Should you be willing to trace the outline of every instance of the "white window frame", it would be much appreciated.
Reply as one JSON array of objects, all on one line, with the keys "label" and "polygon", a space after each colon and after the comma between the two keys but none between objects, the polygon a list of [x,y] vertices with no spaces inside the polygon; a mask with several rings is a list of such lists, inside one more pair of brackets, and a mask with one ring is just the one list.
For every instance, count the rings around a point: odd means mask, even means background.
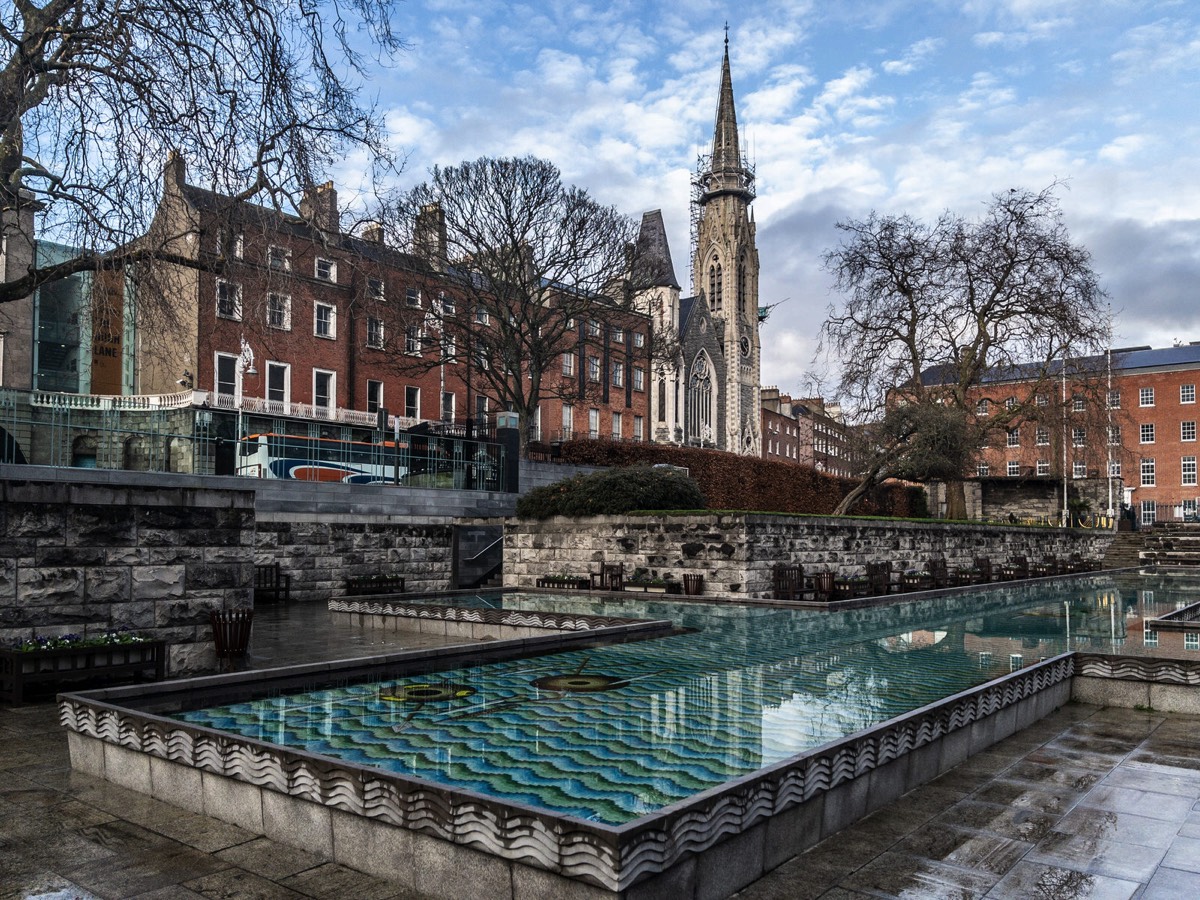
[{"label": "white window frame", "polygon": [[561,423],[562,425],[562,435],[564,439],[570,439],[574,432],[573,422],[574,420],[574,408],[572,404],[564,403],[562,407]]},{"label": "white window frame", "polygon": [[1150,628],[1144,628],[1144,638],[1143,642],[1145,647],[1158,647],[1159,643],[1159,638],[1158,631]]},{"label": "white window frame", "polygon": [[1152,387],[1141,387],[1139,390],[1139,407],[1151,407],[1155,406],[1155,389]]},{"label": "white window frame", "polygon": [[633,390],[639,392],[644,392],[645,388],[645,370],[640,367],[634,367],[632,385]]},{"label": "white window frame", "polygon": [[1086,409],[1086,402],[1084,397],[1080,395],[1072,395],[1072,412],[1084,412]]},{"label": "white window frame", "polygon": [[367,321],[367,337],[366,344],[368,348],[377,349],[383,349],[385,341],[385,326],[383,320],[379,318],[368,316]]},{"label": "white window frame", "polygon": [[[1140,507],[1140,524],[1151,524],[1157,520],[1157,501],[1153,499],[1142,499]],[[1154,599],[1152,594],[1151,599]]]},{"label": "white window frame", "polygon": [[1049,428],[1039,426],[1036,428],[1035,435],[1035,444],[1038,446],[1048,446],[1050,443]]},{"label": "white window frame", "polygon": [[1184,486],[1197,486],[1197,456],[1183,456],[1181,459],[1181,484]]},{"label": "white window frame", "polygon": [[[274,292],[267,292],[267,323],[270,328],[282,331],[290,331],[292,326],[291,317],[292,299],[290,295]],[[282,313],[279,322],[272,321],[275,310],[274,305],[277,301],[279,304],[278,311]]]},{"label": "white window frame", "polygon": [[1142,458],[1140,462],[1140,485],[1143,487],[1152,487],[1156,486],[1156,462],[1155,458]]},{"label": "white window frame", "polygon": [[411,355],[421,355],[423,344],[423,335],[421,327],[416,325],[410,325],[405,327],[405,342],[404,353]]},{"label": "white window frame", "polygon": [[1036,474],[1039,476],[1048,476],[1050,473],[1050,464],[1048,460],[1039,459],[1036,463]]},{"label": "white window frame", "polygon": [[1142,423],[1139,427],[1140,444],[1151,444],[1155,443],[1155,427],[1154,423]]},{"label": "white window frame", "polygon": [[[318,301],[314,305],[314,336],[328,340],[337,340],[337,309],[335,305]],[[328,310],[327,333],[321,334],[321,310]]]},{"label": "white window frame", "polygon": [[615,411],[611,413],[612,437],[615,440],[620,440],[623,435],[623,414]]},{"label": "white window frame", "polygon": [[1087,477],[1086,462],[1075,460],[1072,465],[1072,479],[1083,479]]},{"label": "white window frame", "polygon": [[[240,284],[225,279],[217,278],[215,284],[215,304],[216,314],[218,318],[236,321],[242,321],[242,292]],[[232,308],[227,312],[222,312],[223,292],[225,295],[224,299],[232,303]]]},{"label": "white window frame", "polygon": [[[264,393],[267,400],[273,402],[280,402],[286,405],[290,404],[291,396],[291,364],[274,361],[267,361],[265,368],[266,374],[264,381]],[[283,397],[275,398],[271,396],[272,389],[271,380],[272,371],[283,370]]]},{"label": "white window frame", "polygon": [[1109,390],[1107,393],[1107,406],[1111,409],[1117,409],[1121,408],[1121,392],[1118,390]]},{"label": "white window frame", "polygon": [[1018,461],[1009,460],[1006,465],[1006,473],[1007,477],[1019,477],[1020,473],[1020,465]]},{"label": "white window frame", "polygon": [[1074,427],[1072,430],[1072,446],[1077,448],[1086,446],[1086,429],[1081,427]]},{"label": "white window frame", "polygon": [[[314,368],[312,378],[312,407],[319,409],[335,410],[337,406],[337,375],[336,371]],[[328,401],[325,405],[318,402],[318,379],[322,376],[329,376],[328,383]]]},{"label": "white window frame", "polygon": [[457,399],[456,394],[452,391],[443,391],[440,411],[442,422],[454,422],[456,415],[456,405]]},{"label": "white window frame", "polygon": [[588,413],[588,433],[590,438],[595,439],[599,437],[599,416],[600,412],[598,408],[589,408]]},{"label": "white window frame", "polygon": [[287,272],[291,272],[291,249],[280,245],[269,245],[266,252],[267,266],[271,271]]},{"label": "white window frame", "polygon": [[1184,633],[1184,650],[1200,650],[1200,632],[1189,631]]},{"label": "white window frame", "polygon": [[624,363],[620,361],[614,360],[611,365],[611,383],[613,387],[622,388],[625,386]]},{"label": "white window frame", "polygon": [[1192,442],[1196,441],[1196,435],[1197,429],[1195,420],[1190,420],[1180,422],[1180,440],[1183,442]]},{"label": "white window frame", "polygon": [[1120,460],[1112,460],[1109,464],[1109,477],[1119,478],[1122,477],[1122,464]]},{"label": "white window frame", "polygon": [[[368,379],[366,383],[366,411],[371,414],[377,414],[378,410],[384,407],[384,394],[385,386],[383,381],[374,379]],[[373,388],[376,396],[372,397]]]},{"label": "white window frame", "polygon": [[[216,352],[214,356],[214,393],[220,396],[237,397],[241,380],[241,373],[238,365],[239,357],[235,354]],[[227,382],[231,388],[228,392],[222,391],[221,369],[223,363],[231,368],[233,376],[232,382]]]},{"label": "white window frame", "polygon": [[645,346],[645,333],[638,331],[632,332],[632,344],[634,348],[640,349]]},{"label": "white window frame", "polygon": [[978,463],[976,475],[980,478],[990,477],[990,466],[986,463]]},{"label": "white window frame", "polygon": [[[409,418],[420,419],[421,401],[421,387],[412,385],[406,385],[404,391],[404,415]],[[415,397],[415,404],[411,399]]]},{"label": "white window frame", "polygon": [[565,377],[573,377],[575,373],[575,355],[571,352],[567,352],[562,355],[562,375]]},{"label": "white window frame", "polygon": [[644,441],[644,417],[639,415],[634,415],[633,420],[633,440],[639,442]]},{"label": "white window frame", "polygon": [[1008,430],[1006,436],[1006,445],[1009,447],[1020,447],[1020,432],[1019,427],[1015,427]]},{"label": "white window frame", "polygon": [[1194,404],[1196,399],[1196,393],[1195,384],[1190,384],[1180,385],[1180,404]]},{"label": "white window frame", "polygon": [[602,371],[600,358],[595,356],[587,356],[587,363],[588,367],[587,374],[587,381],[594,383],[598,383],[601,381]]},{"label": "white window frame", "polygon": [[367,290],[369,298],[378,302],[387,302],[385,281],[381,278],[369,277],[367,280]]},{"label": "white window frame", "polygon": [[314,262],[313,277],[318,280],[336,284],[338,280],[337,273],[337,261],[322,257],[315,257]]},{"label": "white window frame", "polygon": [[417,308],[421,307],[422,295],[420,288],[414,287],[406,287],[405,296],[405,305],[409,307]]}]

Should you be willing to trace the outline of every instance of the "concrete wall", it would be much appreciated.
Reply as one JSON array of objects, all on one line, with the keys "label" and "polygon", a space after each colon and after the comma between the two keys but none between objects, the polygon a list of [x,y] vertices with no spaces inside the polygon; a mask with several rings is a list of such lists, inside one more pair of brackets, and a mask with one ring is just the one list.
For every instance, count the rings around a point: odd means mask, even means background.
[{"label": "concrete wall", "polygon": [[251,605],[254,528],[253,494],[246,491],[220,490],[198,491],[176,485],[115,486],[0,477],[0,642],[41,634],[94,633],[127,627],[171,643],[169,671],[174,674],[212,667],[214,660],[208,622],[208,610]]},{"label": "concrete wall", "polygon": [[767,597],[771,589],[771,567],[777,563],[803,564],[808,571],[831,569],[843,575],[861,574],[866,562],[890,560],[898,570],[924,563],[931,556],[945,557],[949,565],[970,565],[975,556],[990,556],[996,563],[1016,554],[1039,560],[1049,554],[1101,556],[1113,536],[1109,532],[815,517],[733,514],[701,516],[605,516],[576,519],[557,517],[545,521],[511,520],[506,523],[504,578],[506,587],[533,587],[537,578],[555,574],[582,574],[598,571],[600,562],[624,563],[626,575],[641,566],[656,574],[704,574],[706,594],[738,599]]}]

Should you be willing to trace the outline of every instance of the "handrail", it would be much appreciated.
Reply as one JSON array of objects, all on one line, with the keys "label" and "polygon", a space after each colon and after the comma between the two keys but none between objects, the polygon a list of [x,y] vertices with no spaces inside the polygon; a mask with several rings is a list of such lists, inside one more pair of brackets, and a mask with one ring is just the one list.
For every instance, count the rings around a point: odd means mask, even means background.
[{"label": "handrail", "polygon": [[503,541],[504,537],[502,534],[501,536],[493,541],[474,556],[464,560],[468,563],[473,562],[490,550],[497,544]]}]

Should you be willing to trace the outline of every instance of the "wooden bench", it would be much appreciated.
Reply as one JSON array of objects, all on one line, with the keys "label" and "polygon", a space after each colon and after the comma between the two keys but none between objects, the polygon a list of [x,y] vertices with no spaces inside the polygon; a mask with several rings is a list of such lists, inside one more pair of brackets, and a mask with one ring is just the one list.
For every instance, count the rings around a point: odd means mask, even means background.
[{"label": "wooden bench", "polygon": [[279,563],[255,565],[255,577],[254,596],[255,602],[268,599],[290,601],[291,574],[282,572]]}]

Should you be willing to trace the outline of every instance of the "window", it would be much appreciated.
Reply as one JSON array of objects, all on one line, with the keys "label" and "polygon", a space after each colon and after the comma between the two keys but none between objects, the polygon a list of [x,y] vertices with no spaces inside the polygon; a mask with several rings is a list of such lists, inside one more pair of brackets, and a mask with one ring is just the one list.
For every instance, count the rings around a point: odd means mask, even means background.
[{"label": "window", "polygon": [[576,328],[576,320],[572,317],[567,319],[565,327],[565,331],[574,331]]},{"label": "window", "polygon": [[1085,398],[1080,395],[1073,395],[1072,400],[1072,412],[1083,412],[1086,408]]},{"label": "window", "polygon": [[562,438],[569,439],[573,434],[573,429],[574,409],[572,404],[563,404],[562,409]]},{"label": "window", "polygon": [[611,365],[611,373],[612,385],[615,387],[624,387],[624,363],[615,360]]},{"label": "window", "polygon": [[598,357],[590,356],[587,358],[588,368],[588,380],[594,382],[599,382],[601,377],[601,362]]},{"label": "window", "polygon": [[632,371],[632,386],[635,391],[645,391],[645,370],[639,367],[634,367]]},{"label": "window", "polygon": [[324,409],[332,409],[335,403],[336,373],[329,371],[314,369],[313,376],[313,406]]},{"label": "window", "polygon": [[275,245],[268,246],[267,259],[268,267],[273,270],[278,271],[291,271],[291,252],[289,249]]},{"label": "window", "polygon": [[1200,632],[1185,632],[1184,639],[1184,650],[1200,650]]},{"label": "window", "polygon": [[490,320],[488,310],[482,305],[477,307],[475,318],[476,323],[485,325],[489,324]]},{"label": "window", "polygon": [[1155,458],[1143,458],[1140,464],[1141,486],[1146,487],[1155,486],[1156,482],[1155,463]]},{"label": "window", "polygon": [[216,313],[218,317],[240,321],[242,316],[241,291],[240,286],[219,278],[216,282]]},{"label": "window", "polygon": [[977,466],[977,477],[982,478],[990,477],[990,466],[986,463],[979,463]]},{"label": "window", "polygon": [[487,397],[477,395],[475,401],[475,418],[478,423],[483,424],[487,424],[489,416],[489,401]]},{"label": "window", "polygon": [[562,359],[562,372],[563,376],[570,377],[574,375],[575,369],[575,358],[573,353],[564,353]]},{"label": "window", "polygon": [[215,363],[215,383],[216,393],[220,395],[235,396],[237,387],[237,368],[238,356],[217,353]]},{"label": "window", "polygon": [[315,304],[314,323],[314,334],[319,337],[330,339],[336,339],[336,308],[331,305],[319,302]]},{"label": "window", "polygon": [[1140,520],[1141,524],[1153,524],[1156,520],[1156,500],[1143,500],[1141,503],[1141,515]]},{"label": "window", "polygon": [[1086,430],[1083,428],[1072,428],[1072,445],[1075,447],[1084,447],[1086,443]]},{"label": "window", "polygon": [[1036,444],[1039,446],[1046,446],[1050,444],[1049,431],[1046,427],[1037,427],[1035,436]]},{"label": "window", "polygon": [[1195,404],[1195,384],[1180,385],[1180,404]]},{"label": "window", "polygon": [[645,334],[641,332],[632,332],[632,343],[634,348],[643,348],[645,345]]},{"label": "window", "polygon": [[1109,473],[1110,477],[1119,478],[1122,474],[1122,466],[1121,462],[1117,460],[1114,460],[1109,462]]},{"label": "window", "polygon": [[639,442],[644,440],[644,417],[636,414],[633,418],[633,440]]},{"label": "window", "polygon": [[1180,435],[1181,433],[1181,441],[1191,442],[1196,440],[1196,423],[1194,420],[1181,422]]},{"label": "window", "polygon": [[623,329],[619,327],[614,327],[612,330],[612,338],[613,342],[621,344],[625,342],[625,334]]},{"label": "window", "polygon": [[291,330],[291,296],[273,293],[267,293],[267,318],[269,327],[281,330]]},{"label": "window", "polygon": [[482,344],[477,344],[474,349],[474,363],[477,369],[482,371],[490,369],[490,360],[487,347]]},{"label": "window", "polygon": [[456,414],[456,396],[453,391],[442,391],[441,414],[441,418],[443,422],[453,422]]},{"label": "window", "polygon": [[1050,466],[1049,461],[1039,459],[1036,463],[1036,474],[1039,476],[1048,476],[1050,473]]},{"label": "window", "polygon": [[422,349],[422,335],[420,327],[415,325],[408,325],[405,330],[405,352],[411,354],[420,354]]},{"label": "window", "polygon": [[599,409],[594,408],[590,408],[588,412],[588,429],[589,437],[594,439],[599,437]]},{"label": "window", "polygon": [[234,232],[231,240],[229,231],[224,228],[219,228],[217,232],[217,255],[222,256],[231,256],[238,259],[244,258],[244,234],[240,231]]},{"label": "window", "polygon": [[1109,409],[1119,409],[1121,405],[1120,399],[1121,395],[1119,390],[1109,390],[1107,393],[1107,404]]},{"label": "window", "polygon": [[1115,446],[1120,445],[1121,439],[1121,431],[1120,426],[1109,426],[1108,431],[1108,440],[1109,444]]},{"label": "window", "polygon": [[1005,404],[1006,410],[1010,411],[1016,408],[1017,404],[1017,399],[1015,396],[1011,396],[1005,399]]},{"label": "window", "polygon": [[1144,645],[1147,647],[1157,647],[1159,642],[1158,639],[1158,631],[1147,628],[1144,631]]},{"label": "window", "polygon": [[452,334],[447,334],[443,333],[442,344],[443,359],[447,362],[453,364],[458,362],[457,351],[456,336]]},{"label": "window", "polygon": [[328,259],[317,257],[314,262],[314,277],[320,280],[332,282],[337,282],[337,271],[335,262]]},{"label": "window", "polygon": [[405,301],[407,306],[412,307],[421,307],[421,293],[419,289],[414,287],[406,287]]},{"label": "window", "polygon": [[978,401],[977,402],[975,411],[977,416],[989,416],[990,402],[988,398],[983,398]]},{"label": "window", "polygon": [[367,413],[376,414],[383,405],[383,382],[375,380],[367,380]]},{"label": "window", "polygon": [[367,346],[376,349],[382,349],[384,345],[384,324],[382,320],[374,317],[368,317],[367,340]]},{"label": "window", "polygon": [[1076,479],[1086,478],[1087,474],[1086,463],[1081,461],[1074,461],[1072,468],[1072,477]]},{"label": "window", "polygon": [[1019,428],[1014,428],[1007,431],[1007,440],[1006,442],[1008,447],[1020,447],[1020,437]]},{"label": "window", "polygon": [[385,284],[382,279],[376,278],[368,278],[367,282],[368,290],[368,294],[371,299],[378,302],[386,302]]},{"label": "window", "polygon": [[987,670],[992,666],[993,654],[987,651],[980,651],[978,654],[978,665],[980,670]]},{"label": "window", "polygon": [[290,401],[290,365],[280,363],[268,362],[266,384],[268,401],[286,404]]},{"label": "window", "polygon": [[1023,667],[1023,654],[1010,654],[1009,658],[1010,662],[1010,672],[1015,672]]},{"label": "window", "polygon": [[1020,466],[1018,461],[1010,461],[1007,462],[1006,472],[1008,477],[1016,477],[1020,475]]},{"label": "window", "polygon": [[442,313],[446,316],[453,316],[456,312],[456,299],[452,296],[440,291],[439,296],[441,301]]},{"label": "window", "polygon": [[612,415],[612,437],[615,441],[621,439],[622,435],[622,413],[618,412],[614,412]]},{"label": "window", "polygon": [[1139,406],[1144,407],[1151,407],[1155,405],[1155,389],[1152,387],[1144,387],[1139,389]]},{"label": "window", "polygon": [[1197,462],[1195,456],[1185,456],[1181,458],[1182,476],[1182,484],[1186,486],[1193,486],[1197,485]]},{"label": "window", "polygon": [[598,321],[593,319],[588,321],[587,328],[587,333],[589,337],[599,337],[601,333],[600,325]]},{"label": "window", "polygon": [[1035,398],[1035,402],[1037,407],[1047,407],[1049,402],[1048,396],[1044,394],[1038,394]]},{"label": "window", "polygon": [[405,386],[405,416],[414,419],[420,418],[420,388],[412,386]]},{"label": "window", "polygon": [[1140,424],[1140,443],[1145,444],[1151,444],[1155,442],[1155,425],[1152,423]]}]

